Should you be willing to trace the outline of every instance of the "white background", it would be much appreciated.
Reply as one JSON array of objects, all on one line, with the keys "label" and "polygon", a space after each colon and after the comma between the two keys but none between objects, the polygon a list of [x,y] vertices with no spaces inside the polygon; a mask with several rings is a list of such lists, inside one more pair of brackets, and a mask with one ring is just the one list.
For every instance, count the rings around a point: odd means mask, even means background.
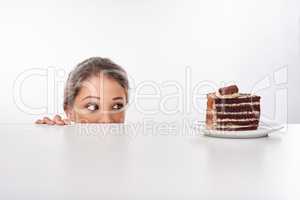
[{"label": "white background", "polygon": [[[236,82],[242,92],[250,92],[259,87],[270,86],[258,92],[262,97],[263,116],[281,121],[300,122],[299,65],[299,29],[300,2],[296,0],[231,0],[227,1],[215,0],[187,0],[183,1],[169,0],[162,1],[156,0],[149,1],[137,0],[85,1],[81,0],[69,1],[29,1],[0,1],[0,14],[1,92],[0,117],[1,123],[30,123],[38,117],[62,112],[62,87],[68,72],[79,62],[91,56],[108,57],[124,67],[134,80],[133,87],[144,81],[154,81],[162,91],[160,99],[173,89],[164,88],[160,84],[166,81],[177,81],[184,86],[186,67],[190,70],[192,86],[204,80],[217,85],[223,82]],[[25,112],[14,103],[14,82],[25,71],[34,69],[54,72],[56,79],[49,86],[44,76],[34,76],[25,80],[20,90],[23,101],[28,107],[48,107],[44,114],[34,115]],[[152,115],[140,112],[134,103],[130,106],[128,120],[140,120],[144,117],[153,117],[157,120],[174,119],[184,116],[202,119],[204,113],[197,113],[192,107],[188,113],[172,100],[166,103],[169,109],[180,108],[179,113],[166,115],[163,111]],[[148,99],[138,102],[146,107],[158,108],[157,101]],[[192,103],[189,94],[183,103],[185,107]],[[205,99],[198,103],[205,107]],[[140,91],[146,91],[145,87]]]}]

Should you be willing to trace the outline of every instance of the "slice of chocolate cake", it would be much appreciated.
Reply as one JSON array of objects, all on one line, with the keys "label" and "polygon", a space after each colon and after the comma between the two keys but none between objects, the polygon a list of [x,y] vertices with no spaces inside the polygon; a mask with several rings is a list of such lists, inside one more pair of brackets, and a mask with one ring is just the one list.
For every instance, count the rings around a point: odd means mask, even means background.
[{"label": "slice of chocolate cake", "polygon": [[239,93],[237,85],[233,85],[228,87],[220,88],[217,92],[213,93],[207,94],[207,101],[206,126],[208,129],[230,131],[255,130],[258,128],[260,116],[260,96],[253,95],[244,93]]}]

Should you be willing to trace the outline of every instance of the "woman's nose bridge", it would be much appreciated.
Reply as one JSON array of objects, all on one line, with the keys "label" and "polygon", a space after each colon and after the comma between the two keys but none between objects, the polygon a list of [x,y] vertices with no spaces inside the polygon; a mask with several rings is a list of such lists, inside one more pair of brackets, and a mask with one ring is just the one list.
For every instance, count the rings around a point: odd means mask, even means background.
[{"label": "woman's nose bridge", "polygon": [[100,121],[102,123],[109,123],[113,122],[112,115],[110,112],[105,112],[101,114]]}]

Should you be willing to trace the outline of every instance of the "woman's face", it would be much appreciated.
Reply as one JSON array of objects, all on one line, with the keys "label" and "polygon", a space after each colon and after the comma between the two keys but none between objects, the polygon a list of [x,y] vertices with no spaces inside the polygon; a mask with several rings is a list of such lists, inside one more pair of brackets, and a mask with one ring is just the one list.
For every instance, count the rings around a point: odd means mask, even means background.
[{"label": "woman's face", "polygon": [[102,74],[97,75],[99,76],[94,76],[82,82],[81,88],[78,94],[75,99],[73,106],[67,113],[68,116],[72,121],[82,123],[123,123],[125,118],[125,107],[127,102],[125,89],[116,81],[114,79],[107,77]]}]

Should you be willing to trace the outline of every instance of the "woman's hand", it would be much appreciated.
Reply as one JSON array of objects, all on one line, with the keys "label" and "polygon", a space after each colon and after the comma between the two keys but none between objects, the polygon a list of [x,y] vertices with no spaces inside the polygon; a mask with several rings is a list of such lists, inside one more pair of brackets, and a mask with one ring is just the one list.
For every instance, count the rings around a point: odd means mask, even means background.
[{"label": "woman's hand", "polygon": [[43,119],[39,119],[34,123],[39,124],[55,125],[68,125],[72,122],[68,119],[62,119],[61,116],[57,115],[54,115],[56,116],[52,119],[48,118],[50,117],[44,117]]}]

